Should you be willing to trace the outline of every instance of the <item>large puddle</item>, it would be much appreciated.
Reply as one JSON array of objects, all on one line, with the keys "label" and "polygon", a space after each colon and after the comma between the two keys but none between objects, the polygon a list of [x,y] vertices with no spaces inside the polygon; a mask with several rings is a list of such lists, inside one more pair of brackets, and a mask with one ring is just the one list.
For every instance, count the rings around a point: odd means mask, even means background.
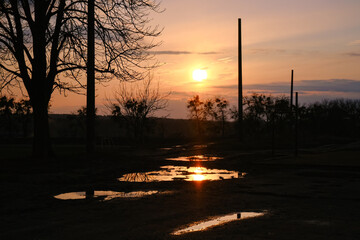
[{"label": "large puddle", "polygon": [[54,196],[55,198],[63,200],[71,200],[88,199],[97,198],[103,200],[101,201],[106,201],[117,198],[139,198],[160,193],[157,191],[142,191],[126,192],[128,193],[123,192],[109,191],[95,191],[91,193],[90,194],[84,191],[82,192],[73,192],[65,193]]},{"label": "large puddle", "polygon": [[175,161],[195,162],[208,161],[213,161],[221,159],[224,159],[221,157],[210,156],[202,155],[194,155],[192,156],[184,156],[173,158],[166,158],[166,160]]},{"label": "large puddle", "polygon": [[191,232],[207,230],[209,228],[227,223],[233,221],[241,220],[251,218],[259,217],[265,215],[265,213],[263,212],[242,212],[240,213],[234,213],[226,215],[213,217],[211,219],[194,223],[192,224],[188,227],[177,230],[172,233],[174,235],[179,235]]},{"label": "large puddle", "polygon": [[[208,147],[208,145],[202,144],[198,144],[196,145],[176,145],[169,147],[163,147],[158,149],[161,150],[168,150],[166,151],[173,150],[177,150],[175,149],[179,150],[194,149],[204,149]],[[215,144],[213,143],[209,143],[209,145]]]},{"label": "large puddle", "polygon": [[246,174],[241,172],[216,169],[210,169],[203,167],[196,167],[174,166],[162,166],[160,171],[156,171],[131,173],[123,175],[122,177],[118,179],[119,181],[134,182],[147,182],[170,181],[174,181],[178,180],[183,181],[195,181],[214,180],[218,180],[239,178],[243,178]]}]

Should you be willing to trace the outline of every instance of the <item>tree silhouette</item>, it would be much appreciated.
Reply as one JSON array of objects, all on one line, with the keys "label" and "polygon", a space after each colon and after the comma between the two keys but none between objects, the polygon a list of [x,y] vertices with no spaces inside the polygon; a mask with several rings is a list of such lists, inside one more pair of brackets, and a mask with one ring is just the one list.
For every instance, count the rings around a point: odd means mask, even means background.
[{"label": "tree silhouette", "polygon": [[[189,99],[187,102],[187,108],[189,109],[190,113],[190,118],[195,120],[196,127],[199,135],[202,131],[201,128],[201,122],[205,120],[206,118],[206,114],[204,114],[204,102],[201,101],[199,95],[195,95],[194,97]],[[209,103],[207,103],[207,109],[209,109]]]},{"label": "tree silhouette", "polygon": [[229,105],[229,103],[226,99],[217,97],[216,99],[215,97],[215,108],[216,120],[220,120],[221,122],[222,136],[224,136],[225,130],[225,124],[229,113],[227,109]]},{"label": "tree silhouette", "polygon": [[130,128],[132,129],[135,140],[143,142],[145,128],[148,122],[150,116],[154,116],[154,113],[167,107],[168,102],[167,98],[171,93],[166,93],[164,94],[160,92],[159,85],[155,86],[152,86],[152,80],[150,76],[149,79],[141,82],[143,84],[134,84],[129,87],[124,84],[120,86],[119,90],[114,93],[114,101],[108,100],[107,108],[110,109],[112,115],[114,120],[120,120],[124,119]]},{"label": "tree silhouette", "polygon": [[27,137],[28,135],[28,130],[29,124],[31,120],[32,114],[31,104],[29,100],[26,100],[22,99],[21,101],[17,102],[14,103],[14,107],[15,109],[14,113],[17,117],[20,122],[22,127],[23,137]]},{"label": "tree silhouette", "polygon": [[[85,87],[83,75],[86,69],[87,31],[87,1],[79,0],[0,0],[0,89],[18,87],[25,87],[31,102],[34,118],[34,140],[33,149],[34,155],[41,156],[46,158],[51,152],[48,117],[48,106],[53,90],[80,92]],[[157,3],[144,0],[135,1],[131,0],[95,0],[95,43],[96,57],[95,62],[96,80],[101,81],[107,81],[114,77],[125,80],[143,79],[143,68],[149,68],[144,62],[151,57],[148,50],[157,45],[152,42],[146,42],[145,37],[157,37],[160,33],[157,27],[152,28],[148,26],[149,20],[148,15],[150,11],[160,11]]]},{"label": "tree silhouette", "polygon": [[7,131],[9,137],[12,133],[12,118],[11,120],[12,115],[14,112],[15,101],[14,98],[8,98],[5,96],[4,96],[0,98],[0,120],[1,125],[5,126],[7,127],[3,130]]}]

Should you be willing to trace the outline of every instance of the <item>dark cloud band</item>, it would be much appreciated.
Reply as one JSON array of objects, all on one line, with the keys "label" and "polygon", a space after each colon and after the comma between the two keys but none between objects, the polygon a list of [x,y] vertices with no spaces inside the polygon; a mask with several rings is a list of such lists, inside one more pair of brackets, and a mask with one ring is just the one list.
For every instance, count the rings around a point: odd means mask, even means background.
[{"label": "dark cloud band", "polygon": [[[356,93],[360,93],[360,80],[340,79],[332,79],[328,80],[303,80],[294,82],[294,91],[313,92],[334,92],[351,93],[349,92]],[[253,84],[245,84],[244,87],[245,90],[263,90],[268,92],[277,93],[287,93],[290,88],[290,83],[280,82],[282,83]],[[239,87],[236,85],[224,85],[222,86],[216,86],[213,88],[224,89],[236,89]]]}]

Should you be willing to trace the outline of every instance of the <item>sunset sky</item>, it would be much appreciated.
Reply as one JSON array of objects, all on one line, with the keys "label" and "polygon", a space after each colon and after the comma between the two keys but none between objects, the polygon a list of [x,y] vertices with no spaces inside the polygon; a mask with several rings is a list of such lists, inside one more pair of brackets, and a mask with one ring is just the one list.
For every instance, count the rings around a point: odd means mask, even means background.
[{"label": "sunset sky", "polygon": [[[244,94],[255,92],[275,95],[288,94],[291,70],[294,69],[295,83],[294,90],[299,92],[299,100],[304,103],[322,99],[335,97],[360,98],[360,0],[251,0],[163,0],[160,6],[166,10],[159,14],[153,15],[152,23],[164,28],[162,35],[157,40],[163,43],[153,51],[157,60],[162,65],[153,72],[155,81],[160,82],[161,91],[172,91],[167,114],[172,118],[187,118],[186,99],[198,93],[203,99],[215,96],[222,96],[230,100],[232,105],[236,105],[237,87],[237,19],[242,18],[243,40],[243,74]],[[86,104],[85,96],[71,94],[65,97],[55,93],[51,103],[53,113],[69,113]],[[115,80],[106,86],[97,86],[96,103],[102,114],[105,97],[111,97],[119,81]],[[208,78],[200,82],[193,81],[192,74],[195,69],[206,69]]]}]

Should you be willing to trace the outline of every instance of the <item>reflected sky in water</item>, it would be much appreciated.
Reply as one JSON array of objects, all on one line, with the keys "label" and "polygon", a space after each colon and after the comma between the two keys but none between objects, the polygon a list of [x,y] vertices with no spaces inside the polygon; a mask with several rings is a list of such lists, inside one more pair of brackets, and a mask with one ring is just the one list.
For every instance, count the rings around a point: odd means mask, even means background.
[{"label": "reflected sky in water", "polygon": [[174,235],[179,235],[191,232],[207,230],[208,229],[215,226],[224,224],[233,221],[263,216],[266,213],[262,212],[242,212],[240,213],[234,213],[226,215],[213,217],[207,220],[194,223],[193,223],[189,226],[188,227],[177,230],[172,233]]},{"label": "reflected sky in water", "polygon": [[240,178],[244,177],[246,174],[235,171],[231,171],[218,169],[210,169],[203,167],[196,167],[174,166],[162,166],[160,171],[153,171],[142,173],[131,173],[123,175],[122,177],[118,179],[119,181],[134,182],[146,182],[169,181],[175,181],[177,180],[188,181],[218,180]]},{"label": "reflected sky in water", "polygon": [[198,148],[199,149],[203,148],[207,148],[207,145],[194,145],[193,148]]},{"label": "reflected sky in water", "polygon": [[[139,198],[159,193],[158,191],[138,191],[130,192],[124,193],[126,192],[105,191],[94,191],[94,195],[91,197],[88,196],[88,198],[102,198],[103,201],[106,201],[117,198]],[[54,196],[56,199],[67,200],[73,200],[86,199],[86,192],[84,191],[82,192],[73,192],[65,193]]]},{"label": "reflected sky in water", "polygon": [[173,158],[166,158],[166,160],[175,161],[184,161],[188,162],[195,161],[193,162],[209,161],[213,161],[221,159],[224,159],[221,157],[210,156],[202,155],[194,155],[192,156],[184,156]]}]

